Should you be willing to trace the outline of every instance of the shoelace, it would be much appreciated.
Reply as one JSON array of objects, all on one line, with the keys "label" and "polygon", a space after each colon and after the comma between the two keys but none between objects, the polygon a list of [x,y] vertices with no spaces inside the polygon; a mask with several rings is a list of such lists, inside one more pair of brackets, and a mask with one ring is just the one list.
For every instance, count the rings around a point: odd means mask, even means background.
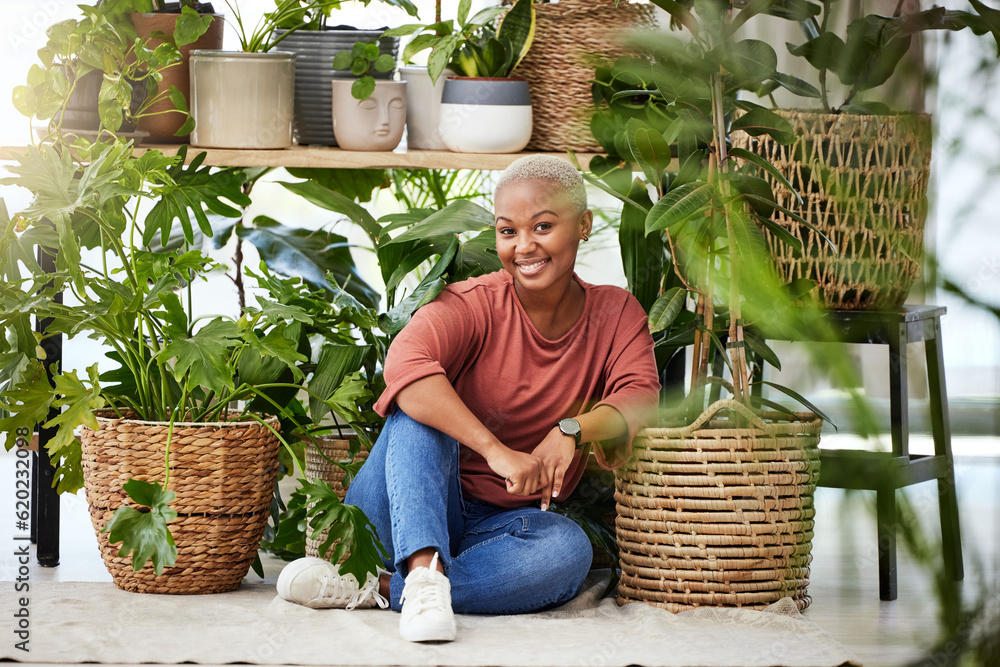
[{"label": "shoelace", "polygon": [[[435,553],[428,568],[419,568],[410,572],[406,579],[406,585],[400,599],[401,604],[407,600],[416,614],[428,609],[441,610],[445,611],[450,610],[450,601],[446,596],[446,588],[447,580],[437,570],[438,553]],[[405,597],[409,590],[411,598]]]},{"label": "shoelace", "polygon": [[[379,580],[378,576],[369,575],[365,585],[352,592],[356,580],[352,576],[349,581],[346,576],[339,575],[335,576],[324,575],[321,580],[319,592],[317,598],[338,605],[346,602],[346,609],[351,610],[369,599],[373,599],[380,608],[385,609],[389,606],[388,600],[378,592]],[[327,594],[327,588],[332,585],[334,589],[331,593]]]}]

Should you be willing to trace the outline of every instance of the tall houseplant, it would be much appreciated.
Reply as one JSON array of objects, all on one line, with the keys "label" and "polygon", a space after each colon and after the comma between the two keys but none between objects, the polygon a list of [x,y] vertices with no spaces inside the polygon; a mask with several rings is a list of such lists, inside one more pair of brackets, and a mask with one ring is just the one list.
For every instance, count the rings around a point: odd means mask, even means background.
[{"label": "tall houseplant", "polygon": [[[594,133],[610,156],[592,161],[590,181],[624,201],[619,239],[630,290],[647,310],[660,368],[666,371],[682,349],[691,348],[691,384],[682,400],[668,395],[661,421],[636,439],[633,460],[616,476],[617,534],[623,569],[618,601],[640,600],[672,610],[701,605],[761,606],[791,596],[801,608],[808,604],[807,577],[821,419],[815,414],[796,413],[757,394],[757,368],[781,363],[764,341],[821,323],[817,307],[794,303],[803,285],[785,285],[770,266],[760,229],[777,203],[762,174],[784,179],[774,166],[751,152],[731,147],[735,135],[767,136],[782,144],[792,140],[790,124],[772,111],[738,98],[741,91],[756,91],[769,82],[796,89],[804,83],[778,71],[775,51],[763,41],[740,38],[739,29],[767,4],[754,2],[737,11],[724,1],[699,3],[694,7],[657,1],[688,34],[688,39],[659,35],[633,39],[637,54],[599,71],[593,92],[601,105],[593,120]],[[710,371],[723,364],[730,369],[729,380]],[[806,401],[792,389],[772,385],[801,402]],[[732,397],[714,401],[719,387]],[[633,180],[633,165],[643,175]]]},{"label": "tall houseplant", "polygon": [[[806,245],[806,251],[796,258],[768,234],[768,241],[782,274],[789,279],[807,278],[818,282],[820,297],[833,309],[893,309],[902,304],[921,272],[931,152],[931,116],[901,111],[869,96],[883,86],[906,81],[899,66],[915,37],[929,30],[966,30],[1000,39],[1000,13],[976,0],[969,0],[975,13],[938,7],[906,14],[900,2],[891,16],[867,14],[850,21],[841,33],[833,17],[836,1],[804,2],[777,14],[800,22],[808,38],[801,44],[788,44],[788,50],[816,70],[812,85],[795,90],[817,108],[778,112],[792,124],[797,141],[787,146],[777,146],[766,138],[741,138],[740,146],[765,156],[790,178],[792,188],[804,194],[804,202],[795,201],[790,190],[772,179],[778,202],[816,225],[836,244],[840,253],[834,254],[815,234],[779,209],[771,220]],[[843,97],[835,101],[832,89],[834,75],[844,87]]]}]

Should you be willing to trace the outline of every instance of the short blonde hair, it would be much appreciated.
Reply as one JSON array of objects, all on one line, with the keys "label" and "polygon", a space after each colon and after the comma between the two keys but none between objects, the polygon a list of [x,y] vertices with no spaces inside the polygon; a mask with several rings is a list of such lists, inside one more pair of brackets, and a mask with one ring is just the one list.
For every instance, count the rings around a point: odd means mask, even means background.
[{"label": "short blonde hair", "polygon": [[518,159],[511,163],[502,173],[495,188],[495,193],[510,184],[522,181],[543,181],[553,183],[563,190],[571,201],[581,213],[587,209],[587,198],[584,178],[567,160],[543,154],[531,154]]}]

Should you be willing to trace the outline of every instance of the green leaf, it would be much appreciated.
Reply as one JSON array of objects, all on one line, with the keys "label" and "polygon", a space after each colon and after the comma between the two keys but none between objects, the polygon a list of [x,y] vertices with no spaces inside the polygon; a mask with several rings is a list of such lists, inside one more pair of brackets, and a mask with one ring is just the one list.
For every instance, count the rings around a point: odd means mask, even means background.
[{"label": "green leaf", "polygon": [[799,78],[786,74],[776,72],[771,76],[771,80],[776,84],[797,95],[810,98],[820,98],[821,94],[819,90],[811,84]]},{"label": "green leaf", "polygon": [[783,226],[767,218],[757,216],[757,221],[768,229],[768,231],[784,243],[793,249],[796,256],[801,256],[802,250],[802,241],[793,235]]},{"label": "green leaf", "polygon": [[53,402],[53,406],[64,408],[60,414],[46,423],[45,428],[57,428],[56,432],[46,448],[53,454],[61,454],[63,449],[70,448],[77,442],[74,433],[77,427],[84,426],[96,431],[99,426],[93,411],[104,407],[105,403],[98,375],[98,365],[94,364],[87,368],[92,385],[88,389],[74,371],[66,371],[54,376],[55,392],[59,397]]},{"label": "green leaf", "polygon": [[778,0],[749,0],[734,18],[728,29],[730,34],[734,33],[751,18],[756,15],[762,13],[766,14]]},{"label": "green leaf", "polygon": [[760,380],[759,384],[767,385],[785,394],[794,399],[821,418],[831,424],[835,429],[839,430],[835,422],[827,415],[813,404],[797,392],[787,387],[772,382]]},{"label": "green leaf", "polygon": [[447,285],[446,281],[440,278],[429,280],[425,278],[411,294],[388,312],[379,317],[379,328],[389,336],[394,336],[400,332],[409,321],[416,310],[437,298]]},{"label": "green leaf", "polygon": [[389,54],[381,54],[376,59],[373,66],[376,71],[383,72],[390,72],[395,68],[396,64],[395,58]]},{"label": "green leaf", "polygon": [[679,223],[683,222],[704,211],[706,206],[712,201],[715,190],[712,185],[705,183],[689,183],[677,187],[666,193],[661,199],[656,202],[646,217],[645,228],[647,233],[669,228]]},{"label": "green leaf", "polygon": [[990,32],[996,41],[998,57],[1000,55],[1000,10],[995,9],[987,6],[978,0],[969,0],[973,7],[988,27]]},{"label": "green leaf", "polygon": [[451,236],[464,232],[474,231],[478,232],[491,229],[494,222],[493,213],[469,200],[456,200],[411,227],[395,238],[389,239],[384,235],[380,243],[385,246],[413,241],[428,241],[435,240],[445,246],[450,242]]},{"label": "green leaf", "polygon": [[288,276],[299,277],[311,284],[326,289],[335,288],[327,279],[328,273],[333,273],[339,284],[368,307],[376,307],[381,296],[362,279],[358,273],[346,238],[333,233],[288,227],[266,216],[257,216],[253,222],[253,227],[241,227],[237,231],[239,237],[255,246],[262,259],[273,272]]},{"label": "green leaf", "polygon": [[765,340],[754,333],[751,329],[744,328],[744,341],[748,347],[765,361],[775,368],[780,371],[781,367],[780,360],[777,355],[767,344]]},{"label": "green leaf", "polygon": [[38,360],[32,358],[27,361],[19,382],[1,395],[0,408],[9,415],[0,420],[0,431],[6,435],[5,447],[9,452],[15,445],[16,433],[34,432],[37,424],[41,424],[48,420],[48,413],[54,397],[54,391],[47,378],[45,369]]},{"label": "green leaf", "polygon": [[785,145],[791,144],[796,140],[796,136],[789,121],[777,114],[761,107],[756,107],[741,115],[731,123],[731,132],[741,130],[752,136],[758,136],[766,134],[780,144]]},{"label": "green leaf", "polygon": [[103,532],[109,533],[109,544],[122,543],[117,556],[126,558],[131,552],[133,570],[138,571],[151,559],[156,575],[162,574],[164,567],[171,567],[175,564],[178,552],[167,524],[179,515],[167,505],[176,497],[176,493],[162,489],[159,482],[148,482],[132,479],[124,483],[123,488],[135,504],[147,506],[149,511],[143,512],[130,506],[120,507],[108,523]]},{"label": "green leaf", "polygon": [[683,308],[687,297],[687,291],[680,287],[674,287],[667,291],[659,297],[649,310],[648,318],[650,333],[655,334],[669,329]]},{"label": "green leaf", "polygon": [[909,49],[911,39],[909,35],[898,37],[893,35],[898,30],[899,19],[869,15],[850,23],[847,29],[846,58],[838,72],[838,77],[846,84],[853,84],[857,90],[865,90],[877,87],[886,82]]},{"label": "green leaf", "polygon": [[784,175],[773,165],[760,155],[739,147],[731,147],[728,152],[729,156],[737,157],[752,163],[765,171],[783,185],[794,195],[798,203],[802,205],[803,201],[801,197]]},{"label": "green leaf", "polygon": [[364,76],[354,81],[351,87],[351,93],[354,98],[360,100],[364,100],[371,96],[375,89],[375,81],[373,77],[369,76]]},{"label": "green leaf", "polygon": [[671,151],[669,146],[661,133],[644,123],[635,119],[630,119],[627,123],[627,134],[632,157],[640,166],[648,182],[654,185],[658,185],[661,179],[663,171],[669,166],[671,159]]},{"label": "green leaf", "polygon": [[436,82],[443,72],[452,61],[454,52],[461,44],[461,35],[448,35],[437,42],[432,49],[428,59],[428,72],[432,80]]},{"label": "green leaf", "polygon": [[497,32],[497,39],[511,52],[511,59],[503,72],[498,73],[499,76],[509,76],[529,51],[534,38],[535,26],[535,9],[532,0],[516,0],[511,8],[504,17]]},{"label": "green leaf", "polygon": [[312,179],[301,183],[279,182],[286,189],[304,198],[311,203],[322,208],[345,215],[353,222],[361,227],[377,247],[382,231],[381,227],[366,209],[353,201],[353,197],[349,197],[331,188],[337,183],[324,179]]},{"label": "green leaf", "polygon": [[340,51],[334,55],[332,62],[332,69],[336,71],[347,71],[351,70],[353,64],[354,58],[350,51]]},{"label": "green leaf", "polygon": [[[391,184],[387,169],[352,169],[330,168],[286,168],[287,172],[293,177],[314,182],[326,189],[334,191],[351,200],[356,200],[360,202],[371,202],[376,189],[388,188]],[[367,225],[369,220],[364,220]]]},{"label": "green leaf", "polygon": [[234,322],[217,317],[202,328],[192,336],[175,338],[160,351],[158,357],[164,362],[177,359],[172,369],[172,374],[175,380],[190,391],[200,386],[213,393],[220,394],[226,389],[235,389],[232,371],[225,362],[230,358],[229,350],[242,337],[239,328]]},{"label": "green leaf", "polygon": [[319,423],[327,414],[330,408],[327,402],[349,374],[359,370],[370,349],[366,346],[327,343],[322,347],[315,371],[307,386],[312,393],[309,399],[309,414],[314,422]]},{"label": "green leaf", "polygon": [[797,46],[790,43],[785,44],[792,55],[804,57],[811,66],[818,70],[828,70],[838,72],[841,68],[841,63],[846,61],[847,47],[843,40],[835,34],[830,32],[825,32],[801,45]]},{"label": "green leaf", "polygon": [[361,510],[354,506],[342,504],[327,482],[319,480],[315,481],[302,481],[300,488],[293,493],[288,505],[290,510],[305,509],[312,529],[311,538],[319,540],[325,530],[329,531],[326,538],[319,546],[320,555],[335,563],[347,553],[347,558],[337,566],[341,573],[353,575],[358,582],[366,582],[369,575],[377,577],[380,569],[384,568],[388,553],[378,539],[375,528]]},{"label": "green leaf", "polygon": [[723,61],[723,65],[734,77],[737,85],[745,87],[751,82],[759,83],[771,77],[776,73],[777,63],[777,56],[773,48],[764,41],[753,39],[744,39],[730,46],[726,51]]},{"label": "green leaf", "polygon": [[174,40],[177,46],[184,46],[193,43],[206,33],[215,17],[209,14],[201,15],[191,7],[184,6],[181,11],[181,15],[176,19],[174,34]]},{"label": "green leaf", "polygon": [[190,243],[194,243],[194,235],[190,217],[194,216],[202,232],[208,236],[213,236],[213,230],[206,214],[206,210],[225,217],[239,218],[243,213],[223,200],[227,200],[238,206],[250,206],[251,199],[241,190],[246,176],[243,171],[231,168],[213,172],[211,167],[201,167],[207,153],[202,152],[185,167],[187,146],[183,146],[178,150],[179,162],[169,170],[170,181],[151,188],[156,203],[146,217],[142,243],[148,245],[155,235],[156,231],[160,232],[161,244],[166,245],[171,231],[173,220],[178,220],[184,229],[185,239]]},{"label": "green leaf", "polygon": [[[645,216],[642,211],[627,205],[622,211],[619,229],[619,243],[621,250],[622,263],[629,289],[646,312],[657,298],[663,273],[664,245],[658,234],[647,234],[645,227]],[[648,206],[651,204],[645,185],[640,179],[636,179],[629,194],[632,199]]]}]

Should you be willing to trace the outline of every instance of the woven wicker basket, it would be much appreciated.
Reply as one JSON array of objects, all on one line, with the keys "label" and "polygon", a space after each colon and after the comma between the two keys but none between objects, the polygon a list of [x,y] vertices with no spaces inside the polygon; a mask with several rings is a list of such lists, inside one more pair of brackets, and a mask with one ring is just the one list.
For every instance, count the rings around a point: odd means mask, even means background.
[{"label": "woven wicker basket", "polygon": [[[349,440],[330,437],[320,437],[315,439],[315,447],[311,446],[306,448],[306,477],[311,480],[321,480],[327,482],[335,492],[340,500],[344,500],[347,490],[342,484],[345,472],[340,468],[329,461],[348,463]],[[307,525],[306,540],[306,556],[319,557],[319,548],[327,536],[326,530],[321,534],[320,539],[311,539],[312,527]],[[365,460],[369,453],[361,447],[355,460]]]},{"label": "woven wicker basket", "polygon": [[796,257],[792,249],[764,230],[781,273],[788,281],[804,278],[816,281],[827,308],[850,310],[892,309],[901,305],[921,271],[931,148],[931,121],[929,115],[903,115],[883,116],[777,111],[791,122],[798,140],[784,147],[767,136],[751,137],[741,132],[734,133],[733,144],[760,154],[773,163],[804,199],[800,207],[790,191],[767,174],[779,204],[799,214],[831,239],[839,251],[839,255],[813,231],[777,210],[772,218],[804,243],[801,256]]},{"label": "woven wicker basket", "polygon": [[[178,495],[169,505],[179,516],[168,524],[178,550],[176,564],[157,575],[149,562],[138,572],[133,571],[130,557],[118,557],[119,545],[110,545],[103,530],[118,508],[131,502],[122,486],[130,479],[162,482],[165,476],[165,449],[170,424],[118,418],[111,411],[100,411],[98,415],[99,431],[84,428],[81,435],[84,481],[92,521],[104,562],[119,589],[145,593],[196,594],[226,592],[238,588],[256,555],[267,519],[278,467],[279,440],[269,429],[255,421],[216,423],[174,423],[171,439],[169,489]],[[266,423],[277,431],[278,420],[271,417]]]},{"label": "woven wicker basket", "polygon": [[618,39],[620,33],[641,28],[652,29],[656,27],[655,7],[648,3],[640,4],[622,0],[616,8],[614,0],[561,0],[557,3],[537,4],[535,37],[528,53],[513,74],[528,80],[532,97],[533,129],[527,150],[594,152],[602,151],[590,131],[590,117],[593,104],[590,82],[598,65],[607,66],[622,52]]},{"label": "woven wicker basket", "polygon": [[793,421],[777,412],[756,415],[734,400],[714,402],[692,425],[647,429],[634,440],[632,460],[616,474],[617,535],[623,576],[618,591],[618,604],[640,601],[673,611],[700,606],[732,606],[761,608],[783,597],[792,597],[801,610],[811,603],[807,593],[814,511],[812,500],[819,469],[818,445],[821,420],[813,414],[798,414]]}]

